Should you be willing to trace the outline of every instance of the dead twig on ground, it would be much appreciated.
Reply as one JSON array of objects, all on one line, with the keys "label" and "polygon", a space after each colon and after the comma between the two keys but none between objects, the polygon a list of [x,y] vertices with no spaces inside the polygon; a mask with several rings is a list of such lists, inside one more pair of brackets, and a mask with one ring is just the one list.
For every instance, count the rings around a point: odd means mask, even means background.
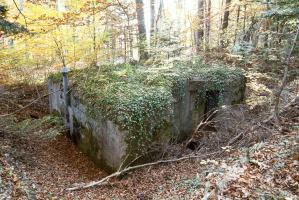
[{"label": "dead twig on ground", "polygon": [[211,123],[212,123],[211,118],[215,116],[215,114],[219,111],[217,110],[213,110],[213,112],[209,112],[202,117],[206,117],[207,115],[207,118],[202,120],[196,128],[193,134],[197,133],[202,126],[206,126]]},{"label": "dead twig on ground", "polygon": [[91,187],[105,185],[108,183],[111,178],[117,177],[127,172],[138,169],[142,168],[149,167],[156,165],[162,164],[175,162],[179,162],[185,160],[192,159],[203,158],[205,157],[219,154],[223,152],[223,150],[219,151],[218,151],[202,155],[196,155],[192,154],[182,157],[174,159],[165,160],[161,160],[154,162],[128,167],[120,171],[118,171],[107,176],[97,181],[90,182],[90,183],[77,184],[76,183],[74,187],[71,187],[64,190],[68,191],[73,191],[82,189],[86,189]]}]

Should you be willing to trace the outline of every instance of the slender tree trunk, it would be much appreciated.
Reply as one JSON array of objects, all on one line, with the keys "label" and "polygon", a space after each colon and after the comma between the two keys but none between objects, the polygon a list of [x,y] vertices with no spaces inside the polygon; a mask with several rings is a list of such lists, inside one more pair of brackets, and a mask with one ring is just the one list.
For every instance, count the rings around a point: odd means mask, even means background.
[{"label": "slender tree trunk", "polygon": [[73,54],[74,66],[73,66],[75,69],[76,65],[76,26],[73,26]]},{"label": "slender tree trunk", "polygon": [[160,0],[159,7],[156,19],[155,20],[155,33],[154,40],[155,46],[157,46],[157,42],[158,38],[157,39],[158,29],[158,24],[160,17],[161,19],[163,7],[164,3],[163,0]]},{"label": "slender tree trunk", "polygon": [[228,44],[228,42],[226,38],[227,37],[226,34],[226,30],[229,24],[229,20],[230,8],[231,0],[226,0],[224,6],[224,13],[222,25],[221,30],[221,47],[226,47]]},{"label": "slender tree trunk", "polygon": [[136,4],[136,9],[138,25],[138,29],[139,47],[139,57],[141,61],[148,59],[148,53],[146,50],[146,32],[144,16],[144,5],[143,0],[135,0]]},{"label": "slender tree trunk", "polygon": [[133,56],[133,42],[131,31],[132,33],[130,22],[130,17],[128,13],[127,16],[127,32],[128,30],[127,36],[127,40],[129,44],[128,46],[129,52],[129,58],[132,58]]},{"label": "slender tree trunk", "polygon": [[128,41],[127,37],[128,39],[127,32],[126,30],[129,29],[125,27],[127,26],[124,26],[123,28],[124,38],[124,42],[123,40],[124,44],[124,62],[127,63],[127,46],[128,42],[126,41]]},{"label": "slender tree trunk", "polygon": [[96,16],[95,9],[96,9],[95,6],[95,1],[93,1],[92,17],[93,23],[93,55],[94,53],[93,61],[93,65],[95,65],[96,67],[97,63],[97,51],[96,36],[96,19],[95,14]]},{"label": "slender tree trunk", "polygon": [[225,8],[224,14],[222,26],[222,30],[223,32],[226,28],[227,29],[229,22],[229,18],[230,10],[229,12],[231,0],[227,0],[225,1],[224,10]]},{"label": "slender tree trunk", "polygon": [[206,1],[204,0],[203,5],[203,27],[204,25],[203,30],[203,50],[205,54],[206,48],[206,34],[207,36],[206,27],[206,23],[207,25],[206,20],[206,16],[207,18],[206,13]]},{"label": "slender tree trunk", "polygon": [[[112,51],[112,63],[116,62],[115,61],[115,57],[116,47],[116,40],[115,35],[112,31],[111,37],[111,41]],[[113,27],[112,30],[113,32]]]},{"label": "slender tree trunk", "polygon": [[133,58],[133,39],[132,32],[131,28],[133,27],[129,26],[128,27],[128,34],[129,46],[130,58]]},{"label": "slender tree trunk", "polygon": [[243,25],[243,33],[245,36],[246,30],[246,25],[247,11],[247,6],[245,3],[244,8],[244,12]]},{"label": "slender tree trunk", "polygon": [[150,22],[151,20],[150,31],[150,45],[153,46],[154,42],[153,42],[155,30],[155,0],[150,0],[150,5],[151,3],[150,7],[151,13],[151,18]]},{"label": "slender tree trunk", "polygon": [[200,52],[201,44],[204,34],[204,31],[202,27],[202,23],[204,22],[204,0],[198,0],[198,13],[197,11],[198,16],[199,24],[198,22],[198,27],[197,27],[195,39],[196,43],[196,53],[199,53]]},{"label": "slender tree trunk", "polygon": [[209,51],[210,45],[210,36],[211,20],[211,0],[207,0],[206,3],[207,1],[206,5],[207,9],[207,13],[205,21],[206,25],[206,38],[207,48]]},{"label": "slender tree trunk", "polygon": [[275,121],[279,126],[281,125],[280,122],[279,111],[280,97],[283,91],[283,90],[287,84],[288,80],[289,62],[291,58],[291,56],[296,45],[298,39],[299,33],[299,25],[297,28],[297,31],[294,38],[293,43],[289,52],[285,60],[285,65],[284,74],[281,85],[278,91],[275,96],[274,105],[274,113],[273,113]]},{"label": "slender tree trunk", "polygon": [[249,27],[248,27],[246,32],[243,38],[244,41],[248,42],[252,41],[254,30],[255,28],[254,27],[257,22],[257,19],[256,21],[255,16],[252,16],[251,19],[251,23]]},{"label": "slender tree trunk", "polygon": [[236,43],[238,31],[239,22],[240,16],[240,11],[241,7],[242,6],[238,5],[237,12],[237,18],[236,23],[235,27],[236,25],[235,29],[234,40],[234,46]]},{"label": "slender tree trunk", "polygon": [[[265,34],[264,43],[264,47],[267,48],[268,48],[268,36],[269,38],[268,33]],[[265,31],[267,32],[269,29],[268,19],[267,21],[266,19]],[[267,0],[267,11],[271,10],[270,9],[270,0]]]},{"label": "slender tree trunk", "polygon": [[222,15],[223,11],[223,4],[224,0],[219,0],[219,5],[220,9],[219,14],[220,12],[219,16],[218,29],[218,33],[217,44],[219,48],[221,45],[221,38],[222,36],[221,31],[223,20],[223,13]]}]

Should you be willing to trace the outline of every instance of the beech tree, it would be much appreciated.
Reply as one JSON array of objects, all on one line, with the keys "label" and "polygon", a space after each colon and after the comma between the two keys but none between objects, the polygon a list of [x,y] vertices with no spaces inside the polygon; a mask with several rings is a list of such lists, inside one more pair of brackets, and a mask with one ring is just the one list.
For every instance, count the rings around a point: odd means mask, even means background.
[{"label": "beech tree", "polygon": [[155,12],[155,0],[150,0],[150,12],[151,10],[150,14],[151,12],[150,28],[150,36],[151,46],[153,46],[154,42],[153,43],[154,38],[155,28],[155,17],[156,19]]},{"label": "beech tree", "polygon": [[226,47],[228,44],[228,43],[227,39],[224,38],[228,36],[225,34],[227,30],[226,29],[228,28],[229,22],[230,8],[231,0],[225,0],[224,7],[224,11],[223,20],[221,26],[221,33],[222,31],[221,38],[222,38],[221,41],[221,45],[222,47]]},{"label": "beech tree", "polygon": [[138,27],[139,48],[139,58],[142,62],[142,60],[146,60],[148,57],[148,53],[146,49],[146,32],[144,16],[144,5],[143,0],[135,0],[136,4],[136,11],[137,15]]},{"label": "beech tree", "polygon": [[205,23],[204,20],[205,20],[204,17],[204,0],[198,0],[198,19],[199,21],[198,26],[196,32],[195,41],[196,39],[196,52],[199,52],[201,47],[201,43],[204,35],[203,23]]}]

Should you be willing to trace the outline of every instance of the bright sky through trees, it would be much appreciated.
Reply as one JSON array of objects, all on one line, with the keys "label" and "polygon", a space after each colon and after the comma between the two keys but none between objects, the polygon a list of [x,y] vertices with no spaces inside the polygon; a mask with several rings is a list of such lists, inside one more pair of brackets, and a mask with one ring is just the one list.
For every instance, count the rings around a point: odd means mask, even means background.
[{"label": "bright sky through trees", "polygon": [[[174,20],[178,20],[181,15],[182,17],[182,13],[181,13],[184,9],[185,14],[195,14],[195,13],[197,9],[197,1],[195,0],[163,0],[163,4],[166,12],[170,15],[169,17]],[[144,0],[145,6],[144,11],[145,9],[145,21],[147,32],[147,36],[149,39],[150,35],[150,19],[151,15],[150,6],[150,0]],[[156,0],[155,3],[155,13],[157,14],[160,4],[161,1],[160,0]],[[183,6],[182,10],[180,11],[179,12],[177,8],[178,3],[179,1],[179,4]],[[216,0],[214,2],[218,1],[220,0]]]}]

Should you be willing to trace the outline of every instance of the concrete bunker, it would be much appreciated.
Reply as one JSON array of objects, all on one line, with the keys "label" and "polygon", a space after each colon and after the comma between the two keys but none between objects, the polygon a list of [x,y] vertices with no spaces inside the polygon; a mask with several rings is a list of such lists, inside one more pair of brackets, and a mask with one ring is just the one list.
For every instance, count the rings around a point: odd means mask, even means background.
[{"label": "concrete bunker", "polygon": [[243,102],[244,96],[246,79],[242,70],[223,67],[214,67],[189,63],[178,63],[167,67],[155,68],[144,68],[139,66],[119,65],[95,67],[73,71],[69,74],[70,88],[67,96],[63,94],[63,82],[60,73],[51,75],[48,82],[50,108],[51,112],[57,112],[63,117],[70,130],[70,134],[80,149],[91,157],[96,164],[110,172],[117,170],[120,166],[124,166],[139,156],[147,153],[153,148],[161,147],[172,140],[181,141],[191,135],[199,122],[200,118],[212,109],[222,105],[229,105]]}]

